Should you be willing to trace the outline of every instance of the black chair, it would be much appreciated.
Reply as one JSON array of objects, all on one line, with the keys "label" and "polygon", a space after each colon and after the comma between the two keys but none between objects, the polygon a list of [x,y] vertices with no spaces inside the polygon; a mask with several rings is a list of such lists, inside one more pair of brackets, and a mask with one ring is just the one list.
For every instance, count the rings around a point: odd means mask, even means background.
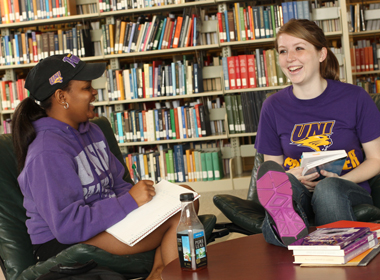
[{"label": "black chair", "polygon": [[[214,196],[213,201],[215,205],[232,223],[217,224],[215,228],[227,228],[231,232],[237,232],[249,235],[259,233],[261,233],[261,228],[265,215],[265,211],[258,199],[256,185],[256,180],[258,168],[263,161],[263,155],[258,153],[255,157],[254,166],[251,174],[251,178],[248,192],[247,199],[243,199],[230,195],[219,194]],[[354,212],[358,221],[369,222],[380,220],[380,176],[376,176],[369,181],[372,192],[372,196],[374,205],[362,204],[354,207]],[[380,94],[372,94],[371,96],[380,110]],[[313,221],[309,221],[312,226]]]},{"label": "black chair", "polygon": [[[133,255],[116,256],[96,247],[84,244],[78,244],[68,248],[55,256],[46,261],[35,263],[33,256],[33,251],[32,246],[25,223],[27,218],[25,209],[23,207],[23,197],[17,182],[17,164],[12,143],[11,134],[0,135],[0,247],[0,265],[7,280],[24,279],[35,279],[39,276],[48,272],[49,269],[59,264],[66,266],[71,266],[77,263],[84,263],[93,260],[101,266],[105,267],[122,274],[127,278],[146,277],[150,273],[153,263],[155,251],[151,251]],[[109,122],[106,118],[97,118],[92,121],[100,127],[105,135],[108,143],[112,152],[125,166],[122,155]],[[215,215],[203,215],[199,217],[205,227],[206,237],[208,241],[212,241],[216,237],[212,233],[216,220]],[[129,173],[126,167],[126,171],[124,175],[125,180],[132,183]]]}]

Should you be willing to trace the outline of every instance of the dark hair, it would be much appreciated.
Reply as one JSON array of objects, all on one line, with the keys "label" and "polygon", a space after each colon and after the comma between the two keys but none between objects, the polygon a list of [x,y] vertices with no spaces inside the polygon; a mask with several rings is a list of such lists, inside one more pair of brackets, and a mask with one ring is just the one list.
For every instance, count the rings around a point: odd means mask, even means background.
[{"label": "dark hair", "polygon": [[327,50],[327,54],[326,58],[320,65],[320,73],[322,77],[326,79],[339,80],[339,63],[334,53],[330,50],[329,45],[324,34],[322,29],[313,22],[305,19],[292,19],[282,26],[277,34],[275,42],[275,47],[278,52],[278,39],[281,34],[287,34],[304,40],[312,44],[319,52],[324,46]]},{"label": "dark hair", "polygon": [[[37,104],[35,100],[31,97],[27,97],[18,105],[12,117],[12,138],[13,144],[15,151],[19,172],[24,168],[25,162],[29,145],[32,143],[36,136],[36,132],[32,123],[40,118],[47,117],[47,112],[52,106],[52,97],[40,102],[40,105]],[[61,89],[65,91],[70,91],[71,87],[71,81]]]}]

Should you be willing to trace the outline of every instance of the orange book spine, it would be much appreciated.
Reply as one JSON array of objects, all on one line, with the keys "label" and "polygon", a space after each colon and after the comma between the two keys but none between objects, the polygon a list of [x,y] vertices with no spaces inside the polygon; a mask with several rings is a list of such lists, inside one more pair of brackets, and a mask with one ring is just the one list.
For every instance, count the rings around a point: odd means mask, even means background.
[{"label": "orange book spine", "polygon": [[187,33],[185,47],[186,47],[190,46],[191,40],[190,40],[192,32],[193,26],[193,20],[191,17],[190,21],[189,26]]},{"label": "orange book spine", "polygon": [[254,40],[255,39],[254,24],[253,15],[253,11],[251,6],[249,6],[248,9],[249,18],[250,24],[251,36],[251,40]]},{"label": "orange book spine", "polygon": [[374,63],[373,50],[372,46],[367,47],[368,49],[369,65],[369,71],[373,71],[374,69]]},{"label": "orange book spine", "polygon": [[177,21],[175,33],[173,43],[173,48],[177,48],[178,46],[180,33],[181,31],[183,19],[183,17],[179,16],[177,19]]}]

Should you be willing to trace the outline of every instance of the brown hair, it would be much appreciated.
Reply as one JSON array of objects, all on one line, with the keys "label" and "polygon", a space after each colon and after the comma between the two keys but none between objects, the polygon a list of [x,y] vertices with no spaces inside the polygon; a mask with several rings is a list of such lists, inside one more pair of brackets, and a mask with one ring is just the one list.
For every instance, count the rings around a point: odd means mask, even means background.
[{"label": "brown hair", "polygon": [[337,59],[333,52],[330,49],[327,41],[322,29],[313,22],[305,19],[292,19],[282,26],[277,34],[275,42],[275,47],[278,52],[278,39],[281,34],[287,34],[294,37],[302,39],[308,42],[314,46],[320,52],[324,46],[327,50],[327,54],[326,58],[320,65],[320,73],[322,77],[326,79],[339,80],[339,64]]}]

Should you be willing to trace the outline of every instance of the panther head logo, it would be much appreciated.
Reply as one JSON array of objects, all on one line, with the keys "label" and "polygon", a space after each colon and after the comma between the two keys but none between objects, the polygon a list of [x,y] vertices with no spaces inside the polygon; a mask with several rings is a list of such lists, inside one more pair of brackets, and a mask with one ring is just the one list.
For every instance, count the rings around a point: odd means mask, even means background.
[{"label": "panther head logo", "polygon": [[312,135],[314,136],[309,136],[303,139],[295,141],[293,141],[293,143],[299,146],[308,147],[314,150],[315,151],[323,151],[325,150],[332,145],[332,141],[329,136],[325,135]]}]

